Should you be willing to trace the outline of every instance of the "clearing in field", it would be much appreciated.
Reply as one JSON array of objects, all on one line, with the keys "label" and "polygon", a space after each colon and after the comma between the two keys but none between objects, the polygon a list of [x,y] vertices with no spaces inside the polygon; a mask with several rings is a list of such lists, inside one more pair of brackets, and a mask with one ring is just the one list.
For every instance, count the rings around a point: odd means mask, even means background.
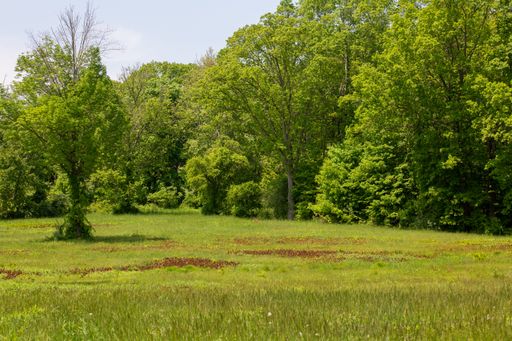
[{"label": "clearing in field", "polygon": [[363,226],[328,225],[312,222],[243,220],[230,217],[205,217],[192,210],[178,210],[151,214],[117,216],[103,215],[90,216],[97,238],[90,242],[58,242],[46,240],[52,234],[55,221],[46,219],[9,221],[0,223],[0,333],[5,339],[149,339],[154,338],[221,339],[384,339],[508,339],[512,337],[512,268],[510,264],[512,238],[401,230]]}]

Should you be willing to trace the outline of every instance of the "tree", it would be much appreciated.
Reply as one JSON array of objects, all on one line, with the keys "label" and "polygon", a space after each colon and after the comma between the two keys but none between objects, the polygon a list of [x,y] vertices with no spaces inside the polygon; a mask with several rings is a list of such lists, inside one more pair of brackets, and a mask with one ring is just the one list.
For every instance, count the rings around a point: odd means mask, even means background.
[{"label": "tree", "polygon": [[202,207],[203,214],[220,214],[226,209],[225,204],[226,199],[230,186],[239,184],[247,180],[246,171],[249,167],[248,161],[246,157],[224,146],[217,145],[210,148],[204,156],[197,156],[188,160],[186,167],[187,181],[191,190],[193,191]]},{"label": "tree", "polygon": [[[389,206],[396,216],[408,215],[407,224],[446,230],[503,233],[510,225],[510,167],[511,163],[510,132],[511,65],[510,40],[510,3],[506,1],[459,0],[455,1],[431,0],[427,1],[401,1],[390,28],[385,37],[384,51],[374,57],[375,64],[363,66],[354,80],[355,96],[359,104],[355,121],[349,132],[350,138],[339,150],[333,151],[323,167],[320,202],[328,213],[330,204],[342,212],[345,207],[358,207],[357,211],[370,213],[373,203],[382,202],[382,195],[400,194],[393,199],[396,205]],[[359,179],[348,183],[366,183],[355,187],[363,190],[367,183],[378,186],[362,195],[349,191],[344,180]],[[391,189],[381,186],[377,179],[396,178],[401,187]],[[366,145],[364,152],[350,154],[353,142]],[[342,172],[338,185],[331,175]]]},{"label": "tree", "polygon": [[48,162],[40,152],[40,148],[32,143],[26,132],[16,128],[16,119],[20,112],[19,106],[9,92],[0,86],[0,218],[16,218],[57,216],[62,214],[67,201],[61,196],[50,193],[56,178],[55,170]]},{"label": "tree", "polygon": [[196,67],[191,64],[180,64],[164,62],[152,62],[138,67],[126,69],[122,76],[118,89],[123,102],[127,110],[129,129],[124,139],[123,154],[123,171],[127,176],[128,181],[132,183],[140,181],[150,194],[156,192],[162,187],[172,186],[183,192],[183,180],[178,170],[185,164],[184,145],[189,135],[189,131],[178,113],[177,107],[182,95],[184,84],[188,76]]},{"label": "tree", "polygon": [[345,128],[351,124],[358,104],[353,102],[351,96],[354,91],[353,78],[358,75],[361,67],[365,65],[374,63],[374,56],[382,51],[384,44],[384,34],[390,25],[390,19],[396,8],[396,1],[392,0],[300,0],[299,5],[299,10],[307,19],[319,21],[329,33],[324,39],[321,45],[326,52],[330,51],[335,62],[332,68],[339,69],[340,77],[336,79],[331,77],[331,82],[338,85],[339,100],[340,108],[332,116],[333,135],[339,140],[335,142],[341,142],[345,136]]},{"label": "tree", "polygon": [[57,165],[68,178],[69,185],[70,207],[63,225],[59,228],[58,237],[67,238],[87,238],[91,236],[91,227],[85,216],[86,203],[85,182],[95,169],[100,160],[109,158],[124,126],[124,117],[118,97],[101,61],[100,55],[105,46],[105,33],[98,30],[93,9],[89,5],[83,16],[77,14],[73,8],[68,9],[59,17],[60,25],[49,34],[33,39],[35,49],[19,57],[17,65],[18,79],[14,84],[15,92],[23,106],[21,113],[17,119],[17,125],[31,134],[41,145],[41,149],[51,163]]},{"label": "tree", "polygon": [[243,140],[249,137],[262,153],[279,159],[283,171],[287,179],[288,219],[294,219],[295,213],[297,175],[311,164],[318,165],[328,140],[329,115],[337,109],[338,89],[339,81],[331,81],[341,77],[340,67],[330,67],[336,63],[336,57],[324,51],[321,42],[329,32],[316,21],[309,20],[300,15],[291,1],[283,1],[275,14],[264,15],[259,24],[245,27],[235,33],[228,41],[227,47],[219,53],[217,64],[207,69],[201,87],[206,110],[219,121],[226,121],[231,123]]}]

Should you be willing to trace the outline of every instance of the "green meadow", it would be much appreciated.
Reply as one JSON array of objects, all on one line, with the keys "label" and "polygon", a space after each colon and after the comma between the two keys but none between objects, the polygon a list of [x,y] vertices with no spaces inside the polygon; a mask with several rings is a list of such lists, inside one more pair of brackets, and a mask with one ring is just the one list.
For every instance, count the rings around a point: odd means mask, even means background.
[{"label": "green meadow", "polygon": [[88,217],[95,229],[93,241],[51,241],[56,218],[0,221],[0,339],[85,340],[195,339],[220,340],[282,340],[423,339],[500,340],[512,338],[512,238],[415,230],[403,230],[362,225],[330,225],[317,222],[267,221],[220,216],[203,216],[196,211],[181,209],[120,216],[93,214]]}]

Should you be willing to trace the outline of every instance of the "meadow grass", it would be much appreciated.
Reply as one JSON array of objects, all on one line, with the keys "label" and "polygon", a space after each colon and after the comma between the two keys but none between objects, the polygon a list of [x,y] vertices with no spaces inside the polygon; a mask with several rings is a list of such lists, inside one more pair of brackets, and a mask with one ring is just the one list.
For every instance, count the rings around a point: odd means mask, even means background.
[{"label": "meadow grass", "polygon": [[[35,219],[0,221],[0,297],[0,339],[103,340],[168,339],[257,340],[334,339],[456,339],[497,340],[512,338],[512,238],[395,229],[356,225],[331,225],[314,222],[269,221],[203,216],[193,210],[175,210],[123,216],[96,214],[88,216],[95,228],[95,240],[70,242],[50,241],[56,219]],[[143,268],[167,258],[193,260],[197,258],[237,263],[219,269],[203,268],[198,264]]]}]

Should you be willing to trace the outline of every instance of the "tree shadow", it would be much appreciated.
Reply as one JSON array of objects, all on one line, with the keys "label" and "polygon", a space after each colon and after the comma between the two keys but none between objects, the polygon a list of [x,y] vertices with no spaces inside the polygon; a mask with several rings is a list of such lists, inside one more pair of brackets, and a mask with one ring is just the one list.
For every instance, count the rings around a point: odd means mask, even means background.
[{"label": "tree shadow", "polygon": [[[147,236],[139,234],[131,234],[129,235],[125,235],[103,236],[94,236],[89,239],[78,239],[62,240],[63,242],[80,243],[106,243],[110,244],[121,243],[138,243],[152,241],[166,241],[170,239],[163,237]],[[56,241],[53,236],[47,238],[42,241],[46,242],[51,242]]]},{"label": "tree shadow", "polygon": [[130,235],[126,235],[104,236],[92,236],[94,237],[87,242],[98,243],[136,243],[150,241],[165,241],[170,239],[163,237],[146,236],[139,234],[132,234]]},{"label": "tree shadow", "polygon": [[182,216],[197,215],[200,211],[197,209],[162,209],[158,208],[144,207],[138,213],[132,214],[126,214],[129,215],[157,215],[178,216]]}]

